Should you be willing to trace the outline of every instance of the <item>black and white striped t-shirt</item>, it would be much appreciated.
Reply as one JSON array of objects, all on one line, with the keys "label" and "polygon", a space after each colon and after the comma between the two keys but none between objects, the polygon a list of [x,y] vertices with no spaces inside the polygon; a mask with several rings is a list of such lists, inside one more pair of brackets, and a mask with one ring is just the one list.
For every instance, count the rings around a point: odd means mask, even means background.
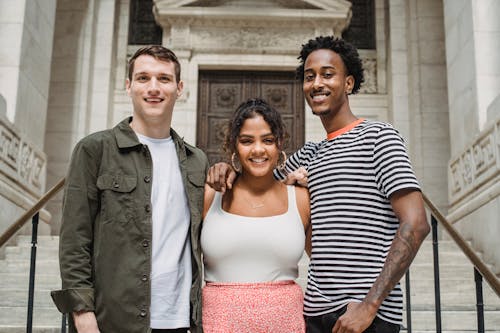
[{"label": "black and white striped t-shirt", "polygon": [[[420,189],[409,160],[403,140],[399,134],[391,125],[380,122],[364,120],[353,128],[329,140],[326,139],[318,143],[308,143],[288,159],[287,166],[288,172],[304,165],[308,172],[308,184],[311,200],[312,242],[312,254],[309,267],[307,288],[304,301],[304,314],[308,316],[317,316],[334,311],[351,301],[359,301],[363,299],[380,273],[399,224],[388,199],[391,194],[402,189]],[[377,315],[382,319],[399,325],[402,320],[402,293],[399,283],[381,305]]]}]

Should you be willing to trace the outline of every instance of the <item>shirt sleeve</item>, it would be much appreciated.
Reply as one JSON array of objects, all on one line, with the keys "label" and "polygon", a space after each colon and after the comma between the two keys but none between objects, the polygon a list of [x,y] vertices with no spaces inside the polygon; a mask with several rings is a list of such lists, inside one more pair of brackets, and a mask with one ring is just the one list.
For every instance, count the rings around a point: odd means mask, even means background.
[{"label": "shirt sleeve", "polygon": [[303,167],[307,170],[310,163],[313,160],[315,155],[318,148],[318,144],[311,142],[307,142],[304,146],[287,158],[285,165],[285,168],[281,170],[277,169],[274,170],[274,175],[276,179],[280,180],[284,180],[287,174],[296,170],[300,167]]},{"label": "shirt sleeve", "polygon": [[66,182],[63,201],[62,220],[60,232],[59,259],[62,284],[62,289],[51,292],[52,298],[58,309],[63,313],[69,313],[77,311],[94,311],[94,292],[93,269],[92,265],[94,224],[98,209],[98,194],[96,182],[100,158],[91,145],[80,142],[75,148],[72,155]]},{"label": "shirt sleeve", "polygon": [[397,130],[388,125],[381,128],[375,140],[373,157],[374,159],[375,175],[378,187],[388,198],[394,193],[400,190],[408,189],[421,190],[411,165],[403,139]]}]

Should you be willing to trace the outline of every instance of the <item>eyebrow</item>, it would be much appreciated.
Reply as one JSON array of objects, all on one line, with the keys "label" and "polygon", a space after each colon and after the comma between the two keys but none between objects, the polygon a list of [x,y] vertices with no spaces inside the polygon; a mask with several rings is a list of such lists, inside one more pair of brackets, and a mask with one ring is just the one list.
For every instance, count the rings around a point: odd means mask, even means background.
[{"label": "eyebrow", "polygon": [[[325,70],[323,69],[332,69],[336,70],[337,68],[335,66],[331,65],[329,66],[323,66],[319,69]],[[305,67],[304,72],[313,71],[313,69],[311,68],[306,68]]]},{"label": "eyebrow", "polygon": [[[239,134],[238,136],[239,138],[244,137],[248,137],[252,138],[255,137],[255,136],[247,134],[242,133],[244,134]],[[267,133],[260,136],[261,137],[266,137],[270,136],[274,137],[274,135],[271,131],[270,133]]]},{"label": "eyebrow", "polygon": [[163,76],[174,77],[174,75],[173,74],[163,73],[153,74],[149,72],[138,72],[133,75],[133,76],[146,75],[159,76]]}]

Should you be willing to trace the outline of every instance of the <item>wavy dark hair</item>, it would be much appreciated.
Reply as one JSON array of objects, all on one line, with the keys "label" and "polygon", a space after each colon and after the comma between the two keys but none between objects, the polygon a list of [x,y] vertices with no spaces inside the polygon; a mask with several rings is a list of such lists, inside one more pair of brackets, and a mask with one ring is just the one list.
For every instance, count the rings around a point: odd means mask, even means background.
[{"label": "wavy dark hair", "polygon": [[307,57],[316,50],[325,49],[331,50],[340,56],[346,68],[346,74],[354,77],[354,86],[351,93],[356,94],[359,90],[361,85],[364,81],[364,71],[362,63],[356,48],[350,43],[340,38],[337,38],[333,36],[320,36],[310,40],[307,43],[303,44],[298,59],[300,60],[300,64],[296,70],[297,79],[301,80],[303,83],[304,77],[304,67]]},{"label": "wavy dark hair", "polygon": [[238,106],[228,124],[223,145],[223,149],[229,157],[235,152],[238,137],[242,127],[246,119],[254,118],[259,115],[263,117],[263,118],[270,127],[271,131],[275,138],[278,149],[282,150],[285,148],[288,137],[285,126],[280,113],[263,99],[257,98],[253,98],[245,101]]}]

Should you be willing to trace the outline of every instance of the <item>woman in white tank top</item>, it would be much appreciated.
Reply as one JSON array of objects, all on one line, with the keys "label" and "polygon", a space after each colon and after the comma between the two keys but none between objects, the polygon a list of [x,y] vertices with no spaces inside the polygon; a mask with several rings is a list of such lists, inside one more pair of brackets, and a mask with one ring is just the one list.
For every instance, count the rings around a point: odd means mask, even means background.
[{"label": "woman in white tank top", "polygon": [[231,190],[224,193],[216,192],[207,185],[205,191],[204,219],[201,238],[204,261],[206,285],[203,290],[202,320],[204,333],[221,333],[238,332],[245,333],[272,332],[297,333],[306,331],[302,313],[303,301],[302,289],[294,281],[298,276],[298,263],[304,251],[310,221],[309,198],[307,188],[288,186],[274,179],[273,169],[284,162],[283,144],[285,137],[283,122],[279,113],[264,101],[260,99],[250,99],[239,106],[230,122],[223,149],[228,152],[238,175]]}]

